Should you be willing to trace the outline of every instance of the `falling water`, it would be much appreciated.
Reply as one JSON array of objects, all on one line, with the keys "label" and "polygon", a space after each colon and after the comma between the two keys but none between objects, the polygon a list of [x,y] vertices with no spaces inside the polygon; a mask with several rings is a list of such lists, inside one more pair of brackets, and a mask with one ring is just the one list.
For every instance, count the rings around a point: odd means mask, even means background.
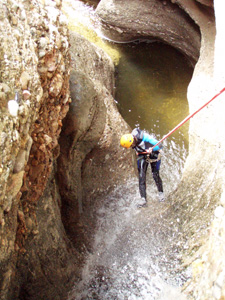
[{"label": "falling water", "polygon": [[97,220],[97,229],[94,242],[93,251],[87,257],[83,268],[81,281],[76,283],[74,288],[70,295],[69,300],[110,300],[114,299],[119,300],[174,300],[176,296],[179,300],[186,299],[180,294],[179,287],[189,274],[180,274],[179,269],[180,259],[179,252],[179,248],[181,244],[181,235],[177,222],[170,222],[162,217],[170,203],[158,203],[156,192],[151,192],[149,196],[149,207],[141,209],[137,208],[138,198],[138,187],[137,180],[131,180],[124,186],[119,186],[110,194],[104,200],[104,204],[95,213]]},{"label": "falling water", "polygon": [[104,198],[101,206],[92,212],[96,219],[96,228],[93,249],[87,256],[83,266],[81,280],[75,283],[68,300],[172,300],[177,299],[182,300],[186,299],[180,290],[181,285],[189,278],[189,272],[180,272],[181,258],[180,250],[183,244],[182,234],[179,224],[179,218],[166,216],[170,205],[167,200],[170,194],[178,185],[187,151],[183,147],[183,154],[175,163],[171,155],[180,154],[181,148],[174,143],[165,142],[166,152],[163,157],[161,174],[164,184],[170,182],[165,188],[166,202],[158,202],[158,193],[150,172],[148,173],[147,182],[148,208],[137,208],[139,197],[137,178],[130,179],[125,185],[117,186],[114,191]]}]

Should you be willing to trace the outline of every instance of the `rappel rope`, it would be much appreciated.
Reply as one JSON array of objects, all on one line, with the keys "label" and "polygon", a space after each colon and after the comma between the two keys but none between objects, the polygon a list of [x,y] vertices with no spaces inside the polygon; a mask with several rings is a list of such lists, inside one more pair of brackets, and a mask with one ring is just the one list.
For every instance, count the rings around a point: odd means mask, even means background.
[{"label": "rappel rope", "polygon": [[[190,119],[205,107],[210,103],[216,98],[220,95],[225,91],[225,86],[221,91],[212,98],[206,103],[194,112],[195,113],[190,114],[182,121],[175,127],[156,144],[150,149],[152,149],[159,145],[159,144],[167,138],[178,129]],[[141,152],[143,153],[139,153],[142,154],[148,154],[148,152]]]}]

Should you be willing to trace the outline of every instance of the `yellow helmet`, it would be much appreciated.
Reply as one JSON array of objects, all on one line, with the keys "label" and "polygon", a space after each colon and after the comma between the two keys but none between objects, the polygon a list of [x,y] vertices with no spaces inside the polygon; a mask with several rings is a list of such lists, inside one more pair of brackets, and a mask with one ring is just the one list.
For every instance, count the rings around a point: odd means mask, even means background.
[{"label": "yellow helmet", "polygon": [[133,134],[125,134],[121,137],[120,144],[121,146],[125,148],[130,148],[134,140],[133,136],[131,135]]}]

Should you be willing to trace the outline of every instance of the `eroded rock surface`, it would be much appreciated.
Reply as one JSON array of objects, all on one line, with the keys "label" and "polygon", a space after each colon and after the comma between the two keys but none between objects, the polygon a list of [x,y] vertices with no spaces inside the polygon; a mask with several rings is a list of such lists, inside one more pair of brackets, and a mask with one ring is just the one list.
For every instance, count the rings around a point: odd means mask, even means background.
[{"label": "eroded rock surface", "polygon": [[161,1],[155,0],[145,1],[131,0],[128,5],[126,1],[102,0],[97,7],[96,12],[101,21],[101,27],[102,33],[108,38],[120,42],[126,42],[141,39],[148,39],[153,41],[157,41],[169,44],[180,51],[188,57],[192,64],[195,64],[199,56],[200,40],[201,39],[198,27],[188,14],[175,3],[176,1]]},{"label": "eroded rock surface", "polygon": [[[37,204],[40,197],[45,189],[52,170],[54,160],[59,154],[58,138],[62,125],[62,120],[65,116],[69,107],[69,48],[67,22],[61,11],[61,1],[19,1],[8,0],[0,2],[0,81],[1,123],[0,132],[1,136],[0,195],[0,226],[1,242],[0,258],[1,262],[0,277],[0,299],[17,299],[20,294],[23,299],[31,298],[36,299],[47,299],[46,292],[56,299],[61,297],[65,290],[62,286],[57,292],[57,286],[49,279],[51,278],[55,283],[61,280],[67,285],[68,281],[61,272],[49,272],[51,263],[47,264],[50,260],[55,261],[54,268],[63,270],[69,267],[70,256],[67,249],[72,249],[64,234],[60,219],[59,203],[53,193],[44,199],[50,204],[50,199],[54,198],[54,203],[51,207],[51,214],[43,203]],[[61,253],[62,262],[56,257]]]},{"label": "eroded rock surface", "polygon": [[[85,228],[94,232],[94,223],[95,217],[91,215],[92,207],[100,204],[97,202],[98,196],[106,194],[119,182],[121,183],[134,174],[132,170],[133,163],[131,155],[127,155],[127,150],[121,151],[119,140],[121,135],[125,132],[130,130],[119,114],[113,98],[114,88],[114,67],[110,59],[104,52],[88,42],[77,34],[70,33],[72,67],[70,81],[70,88],[72,100],[69,111],[63,125],[63,131],[60,139],[61,151],[58,161],[58,179],[61,195],[63,200],[62,207],[64,223],[71,237],[75,244],[79,241],[78,235],[84,237]],[[130,168],[132,172],[120,172],[126,168]],[[87,226],[86,222],[93,222],[92,226]],[[86,244],[86,248],[91,247],[91,244]]]}]

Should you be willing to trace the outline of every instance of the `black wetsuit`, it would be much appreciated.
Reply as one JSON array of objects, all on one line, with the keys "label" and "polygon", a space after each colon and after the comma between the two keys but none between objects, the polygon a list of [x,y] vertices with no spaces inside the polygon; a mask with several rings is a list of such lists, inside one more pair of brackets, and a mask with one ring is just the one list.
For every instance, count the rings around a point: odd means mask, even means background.
[{"label": "black wetsuit", "polygon": [[[158,141],[147,133],[137,128],[136,128],[132,131],[132,135],[136,137],[137,139],[137,145],[132,149],[135,149],[138,155],[137,159],[137,163],[139,175],[139,189],[141,197],[145,198],[146,200],[146,174],[149,163],[145,160],[149,157],[146,155],[140,153],[144,152],[158,143]],[[163,148],[159,145],[154,148],[152,152],[149,156],[152,174],[158,190],[159,192],[163,192],[163,188],[162,181],[159,174],[161,159],[158,157],[160,153],[159,150]]]}]

